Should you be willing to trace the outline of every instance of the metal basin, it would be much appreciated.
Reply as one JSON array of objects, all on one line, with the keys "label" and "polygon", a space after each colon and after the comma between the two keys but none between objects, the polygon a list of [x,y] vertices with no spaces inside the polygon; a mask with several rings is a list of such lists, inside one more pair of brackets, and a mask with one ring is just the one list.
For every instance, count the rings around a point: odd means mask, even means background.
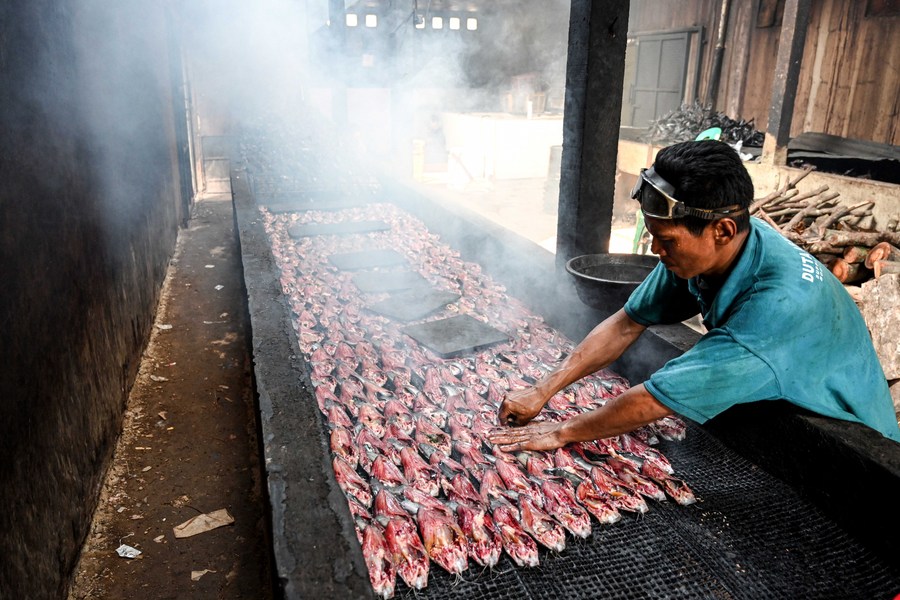
[{"label": "metal basin", "polygon": [[623,306],[630,295],[660,261],[654,256],[627,254],[591,254],[574,257],[567,262],[566,270],[573,276],[577,293],[581,301],[592,308],[614,312]]}]

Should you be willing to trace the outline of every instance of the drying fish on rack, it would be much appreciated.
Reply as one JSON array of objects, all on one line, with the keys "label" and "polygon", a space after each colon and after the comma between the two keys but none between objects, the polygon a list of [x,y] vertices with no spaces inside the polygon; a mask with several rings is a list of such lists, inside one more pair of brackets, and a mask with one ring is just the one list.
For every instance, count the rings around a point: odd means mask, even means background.
[{"label": "drying fish on rack", "polygon": [[520,517],[507,501],[497,499],[491,506],[492,514],[502,541],[503,549],[518,566],[536,567],[539,563],[539,558],[537,545],[534,539],[525,532],[520,523]]},{"label": "drying fish on rack", "polygon": [[[568,535],[577,540],[590,537],[594,526],[607,526],[622,519],[622,512],[643,513],[650,509],[646,497],[661,502],[667,494],[683,505],[694,499],[689,487],[674,475],[673,466],[652,443],[684,437],[684,423],[673,417],[620,437],[574,445],[551,452],[506,453],[488,442],[501,403],[510,391],[528,388],[572,352],[573,344],[508,295],[476,266],[463,261],[419,223],[390,205],[285,215],[263,214],[274,254],[282,266],[282,288],[288,296],[301,351],[308,362],[315,400],[328,426],[335,478],[348,499],[375,592],[386,599],[397,593],[398,579],[411,589],[424,589],[428,581],[430,560],[457,577],[467,572],[469,561],[483,567],[497,566],[503,552],[520,568],[539,565],[539,547],[564,553]],[[442,358],[405,335],[397,322],[365,308],[367,296],[358,290],[349,277],[328,263],[327,256],[374,247],[396,249],[432,284],[462,295],[454,311],[517,328],[515,339],[451,359]],[[627,389],[627,381],[608,371],[600,371],[557,393],[544,411],[547,421],[558,420],[598,407]],[[321,235],[290,240],[289,225],[377,219],[390,223],[390,231],[348,236]]]},{"label": "drying fish on rack", "polygon": [[543,476],[540,484],[545,500],[545,505],[549,514],[559,521],[562,526],[576,537],[585,538],[589,537],[592,531],[589,514],[579,503],[573,490],[562,481],[556,481]]},{"label": "drying fish on rack", "polygon": [[387,545],[382,528],[378,523],[369,522],[359,527],[363,528],[363,539],[361,543],[364,558],[370,575],[370,579],[375,593],[384,598],[393,598],[395,588],[396,570],[393,557]]},{"label": "drying fish on rack", "polygon": [[458,523],[467,537],[469,557],[481,566],[490,568],[498,563],[503,548],[501,535],[498,530],[489,511],[483,508],[470,505],[464,502],[459,502],[456,506],[456,515]]},{"label": "drying fish on rack", "polygon": [[421,540],[411,519],[395,517],[387,520],[384,537],[388,548],[391,553],[397,574],[410,589],[421,590],[427,586],[429,570],[429,559]]}]

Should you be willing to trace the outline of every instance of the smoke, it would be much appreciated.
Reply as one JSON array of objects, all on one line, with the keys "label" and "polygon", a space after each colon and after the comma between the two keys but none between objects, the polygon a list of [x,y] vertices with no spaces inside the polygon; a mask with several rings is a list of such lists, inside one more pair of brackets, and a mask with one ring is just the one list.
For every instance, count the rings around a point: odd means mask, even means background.
[{"label": "smoke", "polygon": [[[199,115],[201,136],[244,132],[245,148],[265,166],[266,189],[337,188],[366,180],[369,174],[429,182],[440,197],[440,185],[455,192],[488,191],[492,196],[480,206],[496,209],[492,217],[536,243],[555,248],[555,198],[545,199],[552,147],[562,144],[562,112],[568,39],[569,3],[564,0],[530,0],[450,4],[419,0],[346,3],[273,0],[250,3],[233,0],[193,0],[181,6],[178,20]],[[329,159],[310,151],[308,137],[330,139]],[[509,187],[518,179],[529,179],[530,189]],[[210,115],[229,114],[230,122],[211,122]],[[558,188],[558,178],[548,183]],[[526,194],[532,202],[520,202]]]},{"label": "smoke", "polygon": [[294,123],[324,118],[344,135],[382,157],[389,155],[408,164],[412,140],[426,135],[435,115],[447,112],[495,112],[510,108],[505,97],[516,75],[535,74],[534,92],[563,88],[568,24],[568,3],[563,0],[504,3],[485,2],[451,5],[425,0],[343,3],[321,1],[271,0],[250,3],[233,0],[194,0],[182,4],[178,10],[181,37],[188,52],[192,79],[200,84],[203,102],[232,116],[241,124],[254,120],[274,119]]},{"label": "smoke", "polygon": [[256,2],[241,2],[237,0],[190,0],[177,7],[179,33],[188,63],[190,77],[200,95],[199,101],[216,112],[225,112],[239,119],[266,113],[288,114],[297,110],[310,76],[309,40],[312,33],[327,22],[327,14],[315,6],[327,7],[327,3],[299,2],[295,0],[264,0]]}]

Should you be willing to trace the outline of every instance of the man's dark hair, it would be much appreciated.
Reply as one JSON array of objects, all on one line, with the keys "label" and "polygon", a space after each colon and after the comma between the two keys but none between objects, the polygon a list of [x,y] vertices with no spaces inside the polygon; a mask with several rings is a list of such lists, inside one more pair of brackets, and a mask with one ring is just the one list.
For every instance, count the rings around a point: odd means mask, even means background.
[{"label": "man's dark hair", "polygon": [[[748,209],[753,199],[754,190],[751,179],[737,152],[726,143],[714,140],[680,142],[659,150],[654,165],[655,171],[675,188],[674,197],[690,207],[705,209],[714,209],[736,204]],[[711,221],[688,215],[681,221],[692,235],[699,236]],[[749,212],[745,211],[731,216],[741,233],[749,229]]]}]

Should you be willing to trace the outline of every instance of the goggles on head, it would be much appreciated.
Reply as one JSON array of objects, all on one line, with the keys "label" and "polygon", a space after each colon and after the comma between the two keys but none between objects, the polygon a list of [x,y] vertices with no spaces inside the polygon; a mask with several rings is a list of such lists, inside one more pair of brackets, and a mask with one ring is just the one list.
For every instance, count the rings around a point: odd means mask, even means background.
[{"label": "goggles on head", "polygon": [[730,205],[725,207],[713,209],[702,209],[687,206],[682,202],[673,197],[674,187],[657,173],[652,165],[649,169],[642,169],[637,182],[631,194],[632,198],[638,200],[644,215],[654,218],[670,220],[682,218],[689,215],[708,220],[714,220],[743,212],[745,209],[738,205]]}]

